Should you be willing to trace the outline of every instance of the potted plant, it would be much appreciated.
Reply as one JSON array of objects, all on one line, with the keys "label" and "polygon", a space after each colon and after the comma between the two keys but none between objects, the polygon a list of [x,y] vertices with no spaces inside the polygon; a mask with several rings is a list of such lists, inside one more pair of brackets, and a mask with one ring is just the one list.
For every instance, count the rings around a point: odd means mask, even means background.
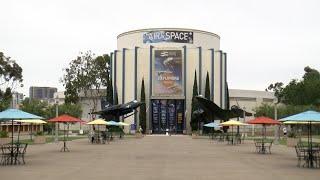
[{"label": "potted plant", "polygon": [[287,139],[287,146],[289,147],[293,147],[297,145],[298,141],[298,139],[296,133],[292,131],[291,130],[288,134]]},{"label": "potted plant", "polygon": [[40,131],[36,133],[35,136],[34,140],[34,144],[42,144],[46,143],[46,138],[43,133],[44,132]]},{"label": "potted plant", "polygon": [[0,145],[2,145],[7,144],[11,142],[11,140],[8,135],[8,132],[4,131],[0,131]]}]

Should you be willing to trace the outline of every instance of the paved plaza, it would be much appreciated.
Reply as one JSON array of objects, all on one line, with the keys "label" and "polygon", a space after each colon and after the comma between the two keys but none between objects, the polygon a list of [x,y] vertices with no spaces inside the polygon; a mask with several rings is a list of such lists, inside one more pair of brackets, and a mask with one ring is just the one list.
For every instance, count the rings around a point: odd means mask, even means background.
[{"label": "paved plaza", "polygon": [[280,145],[276,145],[272,147],[272,154],[263,155],[254,153],[255,147],[250,140],[240,145],[232,146],[222,142],[218,143],[207,139],[193,139],[189,136],[148,136],[141,139],[131,138],[126,138],[122,140],[117,139],[109,144],[101,145],[93,145],[89,143],[87,139],[76,140],[67,143],[71,152],[59,152],[62,143],[58,144],[32,145],[28,147],[25,165],[11,166],[0,166],[0,180],[93,180],[97,179],[114,180],[129,180],[133,179],[140,180],[164,180],[168,179],[177,180],[201,180],[205,179],[232,180],[236,179],[245,180],[310,180],[315,180],[320,178],[320,169],[314,169],[300,168],[296,166],[297,162],[294,148],[290,148]]}]

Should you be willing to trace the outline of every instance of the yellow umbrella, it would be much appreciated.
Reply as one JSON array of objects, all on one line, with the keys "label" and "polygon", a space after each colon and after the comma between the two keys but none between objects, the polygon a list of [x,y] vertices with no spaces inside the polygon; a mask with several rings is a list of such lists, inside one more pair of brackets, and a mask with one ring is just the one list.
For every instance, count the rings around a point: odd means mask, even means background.
[{"label": "yellow umbrella", "polygon": [[244,123],[243,123],[239,121],[231,120],[227,121],[222,123],[219,123],[223,126],[231,126],[232,128],[232,144],[235,144],[233,138],[233,126],[240,126],[249,125]]},{"label": "yellow umbrella", "polygon": [[[40,119],[23,119],[21,120],[13,120],[16,122],[24,123],[39,124],[44,124],[48,123]],[[32,131],[33,127],[31,127],[31,131],[30,138],[32,141]],[[19,140],[20,133],[20,129],[19,127],[19,131],[18,140]]]},{"label": "yellow umbrella", "polygon": [[[286,121],[282,123],[285,124],[309,124],[309,122],[305,121],[306,122],[296,121]],[[311,122],[311,124],[320,124],[320,122]]]},{"label": "yellow umbrella", "polygon": [[92,121],[86,124],[90,125],[107,125],[107,122],[103,119],[97,119]]},{"label": "yellow umbrella", "polygon": [[48,122],[38,119],[32,119],[28,120],[13,120],[16,122],[26,123],[41,124],[45,124]]},{"label": "yellow umbrella", "polygon": [[223,126],[236,126],[249,125],[244,123],[243,123],[239,121],[231,120],[227,121],[222,123],[219,123]]},{"label": "yellow umbrella", "polygon": [[100,132],[99,129],[99,125],[107,125],[108,123],[103,119],[97,119],[92,121],[86,124],[91,125],[97,125],[98,127],[98,138],[99,140],[99,136]]}]

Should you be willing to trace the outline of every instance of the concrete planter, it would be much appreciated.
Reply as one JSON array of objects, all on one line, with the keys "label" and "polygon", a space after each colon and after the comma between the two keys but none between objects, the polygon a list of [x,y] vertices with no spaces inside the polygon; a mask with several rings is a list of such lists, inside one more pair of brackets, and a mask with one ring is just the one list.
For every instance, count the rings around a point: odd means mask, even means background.
[{"label": "concrete planter", "polygon": [[292,147],[296,146],[298,142],[298,138],[287,138],[287,145],[288,147]]},{"label": "concrete planter", "polygon": [[11,138],[7,137],[8,138],[0,138],[0,145],[8,144],[11,143]]},{"label": "concrete planter", "polygon": [[46,137],[44,136],[35,136],[34,139],[34,144],[42,144],[46,143]]}]

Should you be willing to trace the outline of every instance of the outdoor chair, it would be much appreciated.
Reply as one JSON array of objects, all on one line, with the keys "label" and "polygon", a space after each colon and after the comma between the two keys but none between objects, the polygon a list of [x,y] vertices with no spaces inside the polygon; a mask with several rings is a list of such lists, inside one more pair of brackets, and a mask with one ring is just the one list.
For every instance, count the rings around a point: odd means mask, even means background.
[{"label": "outdoor chair", "polygon": [[1,165],[8,165],[10,160],[11,154],[10,150],[10,146],[4,145],[2,146],[1,147]]},{"label": "outdoor chair", "polygon": [[26,151],[28,144],[19,144],[18,147],[16,157],[16,162],[20,163],[19,164],[21,163],[20,159],[21,159],[23,164],[25,164],[25,160],[24,159],[26,152]]},{"label": "outdoor chair", "polygon": [[262,142],[257,140],[254,140],[255,145],[256,149],[256,152],[259,153],[261,152],[262,146]]},{"label": "outdoor chair", "polygon": [[296,153],[298,160],[297,166],[300,167],[301,165],[301,160],[306,160],[306,156],[307,158],[306,153],[305,151],[301,151],[300,147],[298,145],[296,146],[295,147]]},{"label": "outdoor chair", "polygon": [[268,148],[268,151],[270,155],[271,153],[271,149],[273,142],[273,140],[270,141],[265,143],[266,148]]}]

